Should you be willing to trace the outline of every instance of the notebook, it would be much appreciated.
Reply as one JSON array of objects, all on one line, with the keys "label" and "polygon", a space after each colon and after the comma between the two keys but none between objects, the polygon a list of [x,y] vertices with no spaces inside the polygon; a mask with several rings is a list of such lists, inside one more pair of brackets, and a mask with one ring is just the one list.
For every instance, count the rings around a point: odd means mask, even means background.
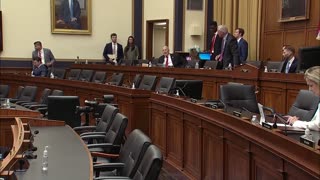
[{"label": "notebook", "polygon": [[211,55],[211,53],[209,52],[201,52],[197,55],[199,55],[199,59],[201,60],[210,61]]}]

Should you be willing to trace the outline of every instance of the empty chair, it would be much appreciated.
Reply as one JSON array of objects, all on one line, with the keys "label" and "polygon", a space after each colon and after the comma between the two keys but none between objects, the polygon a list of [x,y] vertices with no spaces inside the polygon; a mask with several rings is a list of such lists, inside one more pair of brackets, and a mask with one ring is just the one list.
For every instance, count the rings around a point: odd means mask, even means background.
[{"label": "empty chair", "polygon": [[133,64],[133,60],[125,59],[127,60],[122,60],[122,61],[121,65],[124,66],[132,66]]},{"label": "empty chair", "polygon": [[82,70],[79,76],[79,80],[82,81],[90,82],[93,76],[94,72],[93,70]]},{"label": "empty chair", "polygon": [[119,86],[122,86],[124,75],[123,73],[113,73],[113,74],[110,81],[109,80],[108,84]]},{"label": "empty chair", "polygon": [[107,104],[106,103],[104,110],[102,114],[101,119],[96,126],[87,126],[75,127],[74,130],[80,134],[80,136],[90,135],[97,134],[104,134],[108,131],[115,116],[119,111],[119,109],[111,105]]},{"label": "empty chair", "polygon": [[[103,176],[116,176],[114,175],[126,176],[132,178],[135,174],[146,151],[151,144],[150,138],[144,134],[141,130],[135,128],[129,135],[122,148],[120,149],[119,156],[116,158],[110,159],[113,157],[107,155],[109,154],[91,152],[92,157],[97,157],[104,158],[111,163],[103,164],[105,163],[94,165],[94,170],[96,173],[96,177],[100,176],[100,172],[103,171],[108,171],[101,174]],[[100,147],[95,145],[88,145],[89,150],[92,148]],[[114,168],[111,166],[114,165]],[[116,171],[112,170],[116,169]],[[99,158],[98,161],[99,163]]]},{"label": "empty chair", "polygon": [[80,69],[71,69],[68,74],[67,79],[70,80],[79,80],[80,75],[81,71]]},{"label": "empty chair", "polygon": [[231,84],[227,84],[225,85],[221,85],[220,88],[220,99],[225,105],[241,109],[245,108],[251,112],[255,113],[259,113],[255,91],[255,87],[252,85],[247,85]]},{"label": "empty chair", "polygon": [[51,93],[51,89],[45,88],[42,92],[40,98],[38,102],[24,102],[20,101],[20,105],[28,108],[29,106],[39,104],[47,104],[47,98],[50,94]]},{"label": "empty chair", "polygon": [[33,102],[35,99],[37,91],[37,87],[35,86],[25,86],[19,98],[17,99],[11,99],[10,102],[13,102],[19,104],[21,102]]},{"label": "empty chair", "polygon": [[98,83],[104,83],[106,78],[106,72],[100,71],[96,71],[91,81],[91,82]]},{"label": "empty chair", "polygon": [[7,98],[9,94],[9,85],[0,85],[0,98]]},{"label": "empty chair", "polygon": [[96,142],[102,142],[99,144],[103,143],[103,145],[98,148],[91,149],[91,151],[99,152],[112,153],[118,153],[120,149],[120,145],[122,144],[124,137],[128,121],[127,117],[120,113],[117,113],[114,118],[109,129],[104,133],[106,134],[102,134],[84,135],[80,137],[84,140],[89,141],[96,140]]},{"label": "empty chair", "polygon": [[281,72],[284,62],[282,61],[280,62],[268,61],[266,65],[269,72]]},{"label": "empty chair", "polygon": [[[146,151],[139,165],[137,170],[132,179],[135,180],[154,180],[158,179],[159,174],[161,170],[163,162],[163,158],[160,150],[154,145],[150,145]],[[112,179],[112,177],[108,176],[110,177],[98,177],[94,178],[95,180],[108,179]],[[116,179],[128,179],[128,177],[116,177]]]},{"label": "empty chair", "polygon": [[306,90],[300,90],[298,94],[294,103],[290,109],[288,113],[288,115],[292,116],[296,116],[299,117],[300,120],[305,121],[310,121],[314,115],[317,109],[319,102],[319,97],[315,95],[310,91]]},{"label": "empty chair", "polygon": [[53,69],[52,73],[54,77],[54,78],[59,79],[64,79],[65,77],[66,72],[65,69],[58,69],[54,68],[54,71]]},{"label": "empty chair", "polygon": [[204,68],[207,69],[216,69],[218,61],[206,61],[204,65]]},{"label": "empty chair", "polygon": [[148,75],[144,75],[141,81],[138,89],[150,90],[154,90],[155,89],[156,81],[156,76]]},{"label": "empty chair", "polygon": [[249,64],[255,66],[259,69],[261,68],[261,61],[246,61],[246,64]]},{"label": "empty chair", "polygon": [[[32,110],[37,110],[41,113],[45,115],[45,114],[47,111],[48,102],[48,98],[47,96],[45,103],[41,104],[30,105],[26,106],[28,108]],[[53,96],[63,96],[64,94],[62,90],[56,90],[56,89],[52,91],[50,95]]]},{"label": "empty chair", "polygon": [[195,68],[195,66],[198,61],[196,60],[191,60],[187,62],[186,68]]},{"label": "empty chair", "polygon": [[81,124],[80,114],[75,110],[77,110],[77,106],[80,106],[79,97],[77,96],[49,96],[48,99],[48,119],[57,120],[62,120],[66,122],[66,124],[72,127],[80,126]]},{"label": "empty chair", "polygon": [[157,92],[164,93],[169,93],[172,89],[175,83],[175,78],[165,77],[161,77],[160,81],[156,89]]},{"label": "empty chair", "polygon": [[139,87],[142,77],[140,74],[136,74],[133,80],[133,82],[135,85],[135,87]]}]

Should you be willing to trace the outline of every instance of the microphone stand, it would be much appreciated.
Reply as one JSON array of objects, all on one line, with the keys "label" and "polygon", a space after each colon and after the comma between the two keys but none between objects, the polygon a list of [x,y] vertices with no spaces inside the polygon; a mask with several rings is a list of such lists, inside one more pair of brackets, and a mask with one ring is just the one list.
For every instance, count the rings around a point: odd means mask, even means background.
[{"label": "microphone stand", "polygon": [[284,131],[284,135],[287,136],[288,135],[287,128],[287,121],[280,116],[279,114],[275,113],[274,114],[274,120],[275,118],[273,127],[276,128],[277,128],[277,119],[278,119],[282,122],[284,123],[285,127]]}]

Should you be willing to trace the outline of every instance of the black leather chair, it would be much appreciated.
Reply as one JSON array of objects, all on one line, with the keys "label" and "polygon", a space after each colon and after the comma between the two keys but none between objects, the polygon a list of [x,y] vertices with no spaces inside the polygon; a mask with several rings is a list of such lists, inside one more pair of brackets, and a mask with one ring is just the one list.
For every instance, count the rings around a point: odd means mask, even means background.
[{"label": "black leather chair", "polygon": [[135,87],[139,87],[140,83],[141,83],[142,75],[140,74],[136,74],[133,80],[133,82],[135,85]]},{"label": "black leather chair", "polygon": [[272,61],[268,61],[266,64],[268,71],[269,72],[281,72],[284,62],[285,61],[278,62]]},{"label": "black leather chair", "polygon": [[[150,138],[144,134],[141,130],[136,129],[130,133],[127,139],[124,144],[120,150],[119,155],[114,155],[106,154],[98,152],[91,152],[92,157],[96,158],[97,157],[103,158],[109,163],[103,163],[94,165],[94,170],[96,174],[96,177],[103,176],[116,176],[114,175],[122,176],[126,176],[130,178],[133,178],[137,171],[141,161],[146,151],[151,144]],[[88,145],[88,149],[99,147],[94,145]],[[99,173],[103,171],[105,173]]]},{"label": "black leather chair", "polygon": [[[39,104],[27,106],[26,107],[32,110],[38,110],[41,114],[45,115],[45,112],[46,114],[48,107],[47,109],[48,105],[48,100],[45,100],[47,101],[43,104]],[[53,96],[63,96],[64,94],[62,90],[56,90],[56,89],[52,91],[50,95]]]},{"label": "black leather chair", "polygon": [[228,84],[224,85],[220,85],[220,99],[225,105],[229,106],[243,110],[243,108],[244,108],[254,113],[259,113],[255,91],[255,87],[252,85],[229,84]]},{"label": "black leather chair", "polygon": [[111,153],[119,153],[121,143],[122,144],[123,143],[125,132],[127,125],[128,121],[127,117],[120,113],[117,113],[114,118],[108,131],[104,134],[94,134],[81,136],[81,138],[85,141],[91,141],[95,140],[97,142],[102,142],[100,143],[94,144],[90,144],[88,145],[95,146],[100,146],[95,148],[91,148],[90,151],[98,152]]},{"label": "black leather chair", "polygon": [[51,89],[45,88],[42,92],[40,98],[38,102],[23,102],[19,101],[21,102],[20,105],[25,107],[27,108],[32,105],[41,104],[47,104],[47,98],[50,94],[51,93]]},{"label": "black leather chair", "polygon": [[9,87],[10,89],[9,85],[0,85],[0,98],[7,98],[9,94]]},{"label": "black leather chair", "polygon": [[62,120],[66,122],[66,124],[72,127],[76,127],[81,125],[81,122],[80,115],[77,111],[77,106],[80,106],[79,97],[77,96],[48,96],[48,119],[57,120]]},{"label": "black leather chair", "polygon": [[138,88],[139,89],[149,90],[153,90],[155,89],[156,81],[156,76],[148,75],[144,75],[142,79]]},{"label": "black leather chair", "polygon": [[258,68],[259,69],[260,69],[262,64],[261,61],[246,61],[246,64],[249,64],[254,66]]},{"label": "black leather chair", "polygon": [[300,90],[298,94],[294,103],[290,109],[288,113],[288,115],[292,116],[296,116],[299,117],[300,120],[306,121],[310,121],[314,115],[318,107],[319,101],[319,97],[315,95],[310,91],[306,90]]},{"label": "black leather chair", "polygon": [[65,69],[60,69],[54,68],[54,70],[52,72],[54,76],[54,78],[59,79],[64,79],[65,77],[66,72]]},{"label": "black leather chair", "polygon": [[132,66],[133,64],[133,60],[131,60],[125,59],[127,60],[122,60],[121,65],[122,66]]},{"label": "black leather chair", "polygon": [[109,80],[108,84],[119,86],[122,86],[124,75],[123,73],[113,73],[113,74],[110,81]]},{"label": "black leather chair", "polygon": [[68,74],[67,77],[68,80],[79,80],[80,75],[81,71],[80,69],[71,69]]},{"label": "black leather chair", "polygon": [[100,71],[96,71],[91,81],[91,82],[98,83],[104,83],[106,78],[106,72]]},{"label": "black leather chair", "polygon": [[187,60],[186,68],[195,68],[195,66],[197,62],[196,60],[189,60],[188,62]]},{"label": "black leather chair", "polygon": [[204,69],[216,69],[218,61],[206,61],[204,65]]},{"label": "black leather chair", "polygon": [[94,71],[92,70],[82,70],[80,74],[79,79],[81,81],[91,82],[92,76],[93,78]]},{"label": "black leather chair", "polygon": [[35,86],[25,86],[22,91],[20,97],[17,99],[11,99],[10,102],[11,102],[19,104],[23,102],[31,102],[35,101],[35,99],[37,91],[37,87]]},{"label": "black leather chair", "polygon": [[[10,102],[14,102],[18,101],[18,100],[20,97],[24,88],[24,86],[19,86],[17,89],[16,93],[15,94],[14,98],[9,98],[10,100]],[[2,101],[4,98],[1,98]]]},{"label": "black leather chair", "polygon": [[[160,150],[154,145],[150,145],[145,153],[139,166],[138,169],[134,175],[132,179],[133,180],[154,180],[158,179],[162,166],[163,162],[163,158]],[[113,179],[120,179],[122,180],[129,179],[129,177],[115,177],[110,176],[106,177],[98,177],[94,178],[94,180]]]},{"label": "black leather chair", "polygon": [[82,136],[91,135],[104,135],[109,129],[116,115],[119,111],[119,109],[111,105],[107,104],[106,104],[100,120],[99,121],[96,126],[87,126],[75,127],[74,130]]},{"label": "black leather chair", "polygon": [[160,81],[156,89],[156,92],[163,93],[169,93],[172,89],[175,84],[175,78],[165,77],[161,77]]}]

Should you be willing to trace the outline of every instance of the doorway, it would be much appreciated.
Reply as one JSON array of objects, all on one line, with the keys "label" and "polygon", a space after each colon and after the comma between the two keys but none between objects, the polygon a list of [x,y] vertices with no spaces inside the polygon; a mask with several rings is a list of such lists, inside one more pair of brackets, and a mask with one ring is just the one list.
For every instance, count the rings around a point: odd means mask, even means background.
[{"label": "doorway", "polygon": [[146,59],[151,60],[151,59],[160,57],[162,54],[162,47],[165,45],[169,46],[169,20],[167,19],[162,19],[160,20],[148,20],[146,26]]}]

